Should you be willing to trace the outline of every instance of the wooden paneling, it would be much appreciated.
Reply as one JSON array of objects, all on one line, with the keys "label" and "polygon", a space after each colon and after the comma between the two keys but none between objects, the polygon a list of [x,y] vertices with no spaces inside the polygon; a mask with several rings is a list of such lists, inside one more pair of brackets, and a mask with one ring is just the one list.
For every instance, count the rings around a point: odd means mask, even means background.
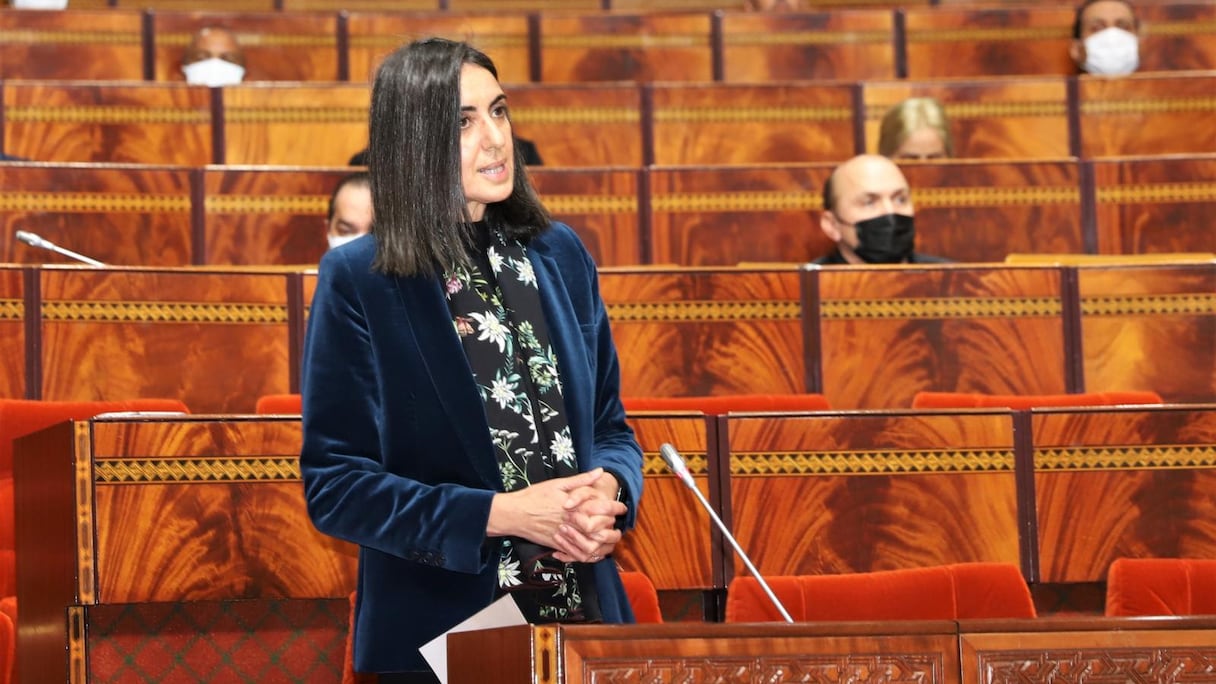
[{"label": "wooden paneling", "polygon": [[1139,56],[1141,71],[1216,70],[1216,5],[1206,2],[1179,3],[1171,1],[1167,3],[1136,3],[1136,14],[1141,23]]},{"label": "wooden paneling", "polygon": [[142,19],[139,12],[119,10],[92,11],[76,9],[68,11],[13,10],[5,8],[0,17],[0,79],[53,79],[74,80],[97,79],[138,80],[143,79]]},{"label": "wooden paneling", "polygon": [[862,85],[865,108],[865,125],[866,151],[877,153],[882,118],[890,108],[910,97],[933,97],[941,102],[949,120],[955,158],[1015,159],[1064,157],[1070,154],[1067,84],[1064,78],[991,78],[984,80],[947,81],[905,81],[867,82]]},{"label": "wooden paneling", "polygon": [[1080,149],[1083,157],[1138,155],[1191,154],[1216,152],[1216,128],[1211,125],[1216,109],[1216,102],[1211,95],[1216,89],[1216,72],[1171,74],[1139,74],[1118,78],[1083,76],[1079,80]]},{"label": "wooden paneling", "polygon": [[1172,266],[1115,266],[1078,268],[1083,358],[1086,391],[1152,390],[1171,402],[1216,402],[1216,263]]},{"label": "wooden paneling", "polygon": [[1216,250],[1216,238],[1213,231],[1213,217],[1216,213],[1216,154],[1189,158],[1174,157],[1100,160],[1094,161],[1095,197],[1098,253],[1125,254],[1208,252]]},{"label": "wooden paneling", "polygon": [[555,13],[540,15],[540,37],[541,81],[568,83],[595,81],[708,81],[713,79],[710,17],[709,13],[595,14],[568,15]]},{"label": "wooden paneling", "polygon": [[821,165],[676,168],[653,168],[650,173],[650,202],[653,263],[694,266],[715,265],[733,265],[742,262],[806,262],[830,252],[833,246],[819,227],[822,187],[832,169],[830,163]]},{"label": "wooden paneling", "polygon": [[367,146],[370,87],[362,84],[260,84],[232,86],[223,88],[225,137],[224,146],[224,163],[302,166],[343,166],[349,162],[350,157]]},{"label": "wooden paneling", "polygon": [[204,263],[223,265],[308,265],[317,263],[326,250],[326,220],[329,198],[340,180],[350,173],[352,169],[236,167],[228,166],[207,168],[204,177]]},{"label": "wooden paneling", "polygon": [[627,169],[559,169],[534,167],[527,171],[542,200],[557,221],[565,222],[575,230],[599,266],[627,266],[642,264],[643,237],[641,232],[639,206],[639,172]]},{"label": "wooden paneling", "polygon": [[654,163],[663,165],[702,164],[710,165],[844,161],[855,154],[854,87],[848,84],[826,84],[785,83],[748,85],[706,84],[679,84],[657,85],[653,88],[654,111],[653,116]]},{"label": "wooden paneling", "polygon": [[[770,575],[834,574],[922,567],[962,562],[1019,562],[1017,502],[1011,419],[1006,411],[942,414],[873,413],[850,415],[816,414],[797,416],[731,416],[728,420],[730,459],[730,520],[735,534],[761,572]],[[734,574],[747,574],[742,562],[734,560]]]},{"label": "wooden paneling", "polygon": [[540,155],[547,166],[618,166],[641,167],[644,161],[641,91],[633,84],[588,84],[561,86],[537,85],[506,85],[513,127],[516,135],[535,141]]},{"label": "wooden paneling", "polygon": [[1041,582],[1092,582],[1105,580],[1109,564],[1117,557],[1216,557],[1216,505],[1211,494],[1216,481],[1216,405],[1188,407],[1039,410],[1031,417],[1034,452],[1038,550]]},{"label": "wooden paneling", "polygon": [[[217,12],[243,12],[247,13],[270,12],[275,11],[275,0],[207,0],[206,5],[208,11]],[[113,0],[119,7],[147,9],[161,11],[188,11],[197,10],[201,4],[196,0]]]},{"label": "wooden paneling", "polygon": [[209,26],[225,27],[233,32],[245,56],[245,81],[281,80],[286,81],[339,81],[338,63],[337,14],[275,13],[258,14],[246,12],[222,14],[219,8],[209,6],[207,12],[187,12],[159,11],[152,14],[154,42],[153,52],[155,81],[185,81],[181,67],[182,55],[199,29]]},{"label": "wooden paneling", "polygon": [[210,91],[206,87],[174,84],[43,81],[33,82],[5,81],[4,88],[4,137],[6,153],[30,160],[200,165],[212,160],[212,131]]},{"label": "wooden paneling", "polygon": [[0,267],[0,397],[20,399],[25,398],[26,388],[26,372],[25,305],[24,271],[20,268],[12,266]]},{"label": "wooden paneling", "polygon": [[922,390],[976,392],[995,394],[1057,394],[1066,392],[1066,357],[1060,271],[1051,268],[969,267],[900,267],[827,268],[818,273],[820,348],[817,355],[822,367],[823,390],[834,409],[908,407],[915,393]]},{"label": "wooden paneling", "polygon": [[601,293],[607,305],[621,365],[622,396],[674,396],[724,394],[793,393],[805,391],[799,276],[794,269],[648,270],[608,269],[600,273]]},{"label": "wooden paneling", "polygon": [[350,80],[357,83],[372,83],[381,60],[396,49],[416,39],[433,36],[465,41],[487,54],[495,64],[500,81],[504,83],[525,83],[530,81],[530,51],[528,17],[524,14],[468,14],[426,13],[404,14],[399,11],[376,13],[352,13],[348,19]]},{"label": "wooden paneling", "polygon": [[285,275],[250,272],[104,270],[48,267],[41,270],[42,322],[42,399],[93,400],[138,397],[179,398],[197,413],[252,413],[257,396],[289,392],[288,320]]},{"label": "wooden paneling", "polygon": [[989,8],[915,8],[906,10],[907,77],[918,79],[939,77],[988,76],[1020,74],[1046,74],[1067,75],[1075,72],[1075,66],[1067,53],[1072,39],[1073,7],[1051,7]]},{"label": "wooden paneling", "polygon": [[387,12],[400,11],[432,11],[440,9],[439,0],[280,0],[283,11]]},{"label": "wooden paneling", "polygon": [[8,262],[64,264],[77,262],[48,250],[36,249],[14,239],[16,230],[30,231],[60,246],[111,265],[185,266],[193,262],[191,211],[191,168],[103,164],[23,164],[0,165],[0,258]]},{"label": "wooden paneling", "polygon": [[868,10],[789,14],[726,12],[721,20],[723,81],[739,83],[800,80],[863,80],[896,77],[894,27],[894,14],[888,10]]}]

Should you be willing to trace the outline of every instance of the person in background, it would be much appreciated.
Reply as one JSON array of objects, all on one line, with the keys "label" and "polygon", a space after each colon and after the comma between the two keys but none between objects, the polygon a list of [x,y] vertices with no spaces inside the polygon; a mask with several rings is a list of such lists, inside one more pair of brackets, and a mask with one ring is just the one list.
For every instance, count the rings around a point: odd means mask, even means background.
[{"label": "person in background", "polygon": [[365,172],[357,172],[344,177],[337,185],[331,195],[326,223],[326,238],[330,250],[371,232],[373,214],[369,175]]},{"label": "person in background", "polygon": [[239,84],[245,75],[245,57],[234,33],[226,28],[214,26],[207,26],[196,32],[182,57],[182,70],[188,83],[213,87]]},{"label": "person in background", "polygon": [[620,404],[619,364],[594,262],[571,228],[551,220],[518,162],[507,101],[490,58],[467,44],[431,37],[402,47],[384,59],[373,82],[368,157],[374,216],[372,234],[322,256],[309,316],[302,361],[302,441],[300,465],[309,516],[319,531],[359,545],[358,590],[352,628],[355,671],[380,673],[381,684],[434,680],[417,648],[501,597],[510,595],[530,622],[631,622],[632,614],[612,552],[635,521],[642,488],[642,454]]},{"label": "person in background", "polygon": [[1070,56],[1081,72],[1098,75],[1119,76],[1130,74],[1139,69],[1139,46],[1140,24],[1131,3],[1125,0],[1086,0],[1077,8],[1073,28],[1073,39],[1069,51]]},{"label": "person in background", "polygon": [[949,158],[953,156],[953,140],[948,119],[940,102],[933,98],[925,97],[907,98],[888,110],[881,121],[878,146],[878,153],[886,157],[899,160],[921,160]]},{"label": "person in background", "polygon": [[837,246],[836,251],[813,262],[826,265],[857,264],[939,263],[949,260],[915,252],[914,210],[909,185],[899,168],[889,158],[878,155],[859,155],[839,165],[828,178],[823,190],[823,212],[820,218],[820,228]]}]

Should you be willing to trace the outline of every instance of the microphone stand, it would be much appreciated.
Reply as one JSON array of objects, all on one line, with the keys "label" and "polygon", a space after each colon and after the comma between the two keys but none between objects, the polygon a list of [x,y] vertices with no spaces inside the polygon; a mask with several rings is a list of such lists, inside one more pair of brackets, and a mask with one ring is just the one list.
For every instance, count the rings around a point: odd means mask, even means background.
[{"label": "microphone stand", "polygon": [[91,258],[59,246],[44,238],[28,231],[17,230],[15,236],[18,240],[30,246],[51,251],[74,260],[95,266],[106,266],[103,262]]}]

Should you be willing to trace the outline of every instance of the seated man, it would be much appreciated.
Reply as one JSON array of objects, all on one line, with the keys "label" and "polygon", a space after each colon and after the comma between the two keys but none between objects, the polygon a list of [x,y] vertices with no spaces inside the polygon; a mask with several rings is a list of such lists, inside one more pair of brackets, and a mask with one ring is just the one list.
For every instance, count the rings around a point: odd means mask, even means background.
[{"label": "seated man", "polygon": [[245,59],[244,54],[236,39],[235,34],[226,28],[210,26],[201,29],[197,32],[183,54],[182,69],[188,83],[216,87],[239,84],[245,75]]},{"label": "seated man", "polygon": [[1139,67],[1138,44],[1140,25],[1133,8],[1128,0],[1086,0],[1077,9],[1073,30],[1073,39],[1069,53],[1080,71],[1091,74],[1110,75],[1125,75],[1135,72]]},{"label": "seated man", "polygon": [[326,228],[326,237],[330,250],[370,232],[372,227],[373,209],[369,177],[366,172],[359,172],[344,177],[335,188],[330,200]]},{"label": "seated man", "polygon": [[841,164],[830,175],[823,189],[823,213],[820,218],[820,228],[836,245],[836,250],[814,262],[823,265],[852,264],[941,263],[949,260],[914,252],[915,234],[913,216],[914,212],[908,183],[899,168],[888,158],[878,155],[860,155]]}]

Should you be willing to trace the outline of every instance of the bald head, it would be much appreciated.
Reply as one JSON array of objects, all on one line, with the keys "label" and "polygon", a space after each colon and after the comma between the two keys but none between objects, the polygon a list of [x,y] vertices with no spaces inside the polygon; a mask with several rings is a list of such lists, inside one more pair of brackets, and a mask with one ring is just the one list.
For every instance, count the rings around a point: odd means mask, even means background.
[{"label": "bald head", "polygon": [[234,33],[225,28],[213,26],[200,29],[194,36],[183,57],[183,64],[187,65],[213,58],[218,58],[244,67],[244,55]]},{"label": "bald head", "polygon": [[860,243],[855,225],[863,221],[890,214],[912,216],[914,212],[908,182],[896,164],[884,156],[867,154],[855,157],[841,164],[833,171],[824,187],[824,208],[820,223],[821,228],[830,239],[835,242],[846,260],[855,263],[864,263],[854,252]]}]

